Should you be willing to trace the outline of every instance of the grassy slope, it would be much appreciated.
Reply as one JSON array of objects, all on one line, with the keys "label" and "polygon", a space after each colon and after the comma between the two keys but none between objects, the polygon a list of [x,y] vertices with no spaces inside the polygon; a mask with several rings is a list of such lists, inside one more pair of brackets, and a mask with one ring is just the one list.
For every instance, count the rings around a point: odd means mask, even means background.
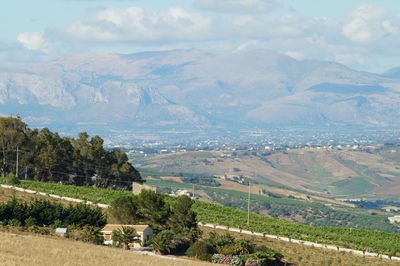
[{"label": "grassy slope", "polygon": [[134,160],[135,166],[157,173],[158,172],[173,173],[215,175],[240,175],[252,177],[258,181],[276,185],[278,184],[296,189],[309,191],[330,197],[396,198],[400,200],[397,192],[400,188],[400,148],[396,147],[369,152],[348,150],[344,151],[328,150],[310,150],[302,149],[268,155],[260,153],[254,154],[238,151],[234,153],[226,151],[191,152],[149,156],[144,159]]},{"label": "grassy slope", "polygon": [[[379,253],[394,254],[400,254],[400,234],[344,228],[320,227],[315,227],[298,224],[279,220],[252,213],[251,218],[252,222],[250,226],[246,226],[247,217],[246,212],[230,208],[198,201],[196,201],[194,207],[201,222],[213,223],[235,227],[240,227],[259,232],[263,232],[300,239],[315,241],[323,243],[330,243],[345,247],[357,249],[368,249]],[[104,203],[109,203],[118,196],[130,193],[128,192],[116,191],[104,189],[61,185],[57,184],[43,183],[31,181],[23,181],[22,186],[35,190],[72,197],[83,198],[90,200],[97,200]]]},{"label": "grassy slope", "polygon": [[162,265],[211,265],[210,263],[194,261],[175,261],[162,258],[139,254],[132,252],[114,248],[83,243],[78,241],[40,236],[36,236],[24,234],[15,234],[0,232],[0,257],[1,265],[88,265]]}]

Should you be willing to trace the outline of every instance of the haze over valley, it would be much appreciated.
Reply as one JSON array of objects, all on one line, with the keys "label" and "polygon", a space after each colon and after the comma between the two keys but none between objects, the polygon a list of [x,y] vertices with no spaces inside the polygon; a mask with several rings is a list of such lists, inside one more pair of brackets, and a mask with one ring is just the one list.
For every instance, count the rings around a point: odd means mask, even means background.
[{"label": "haze over valley", "polygon": [[186,129],[221,130],[259,129],[294,126],[307,127],[396,127],[400,126],[400,76],[393,70],[381,75],[353,70],[344,65],[333,62],[306,60],[299,60],[268,50],[255,50],[228,54],[216,55],[198,50],[175,50],[162,52],[146,52],[134,54],[82,54],[70,55],[17,70],[0,70],[0,112],[4,115],[21,115],[27,123],[37,126],[60,126],[70,132],[77,132],[82,126],[97,127],[105,132],[117,129],[121,130],[148,129],[148,133],[157,128],[172,130]]}]

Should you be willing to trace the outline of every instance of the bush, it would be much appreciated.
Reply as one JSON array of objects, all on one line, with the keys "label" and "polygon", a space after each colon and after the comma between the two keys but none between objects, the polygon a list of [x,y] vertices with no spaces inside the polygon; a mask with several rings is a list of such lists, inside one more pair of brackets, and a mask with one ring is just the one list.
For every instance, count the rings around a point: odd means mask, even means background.
[{"label": "bush", "polygon": [[201,240],[198,240],[192,244],[186,252],[186,255],[190,257],[194,257],[201,260],[210,261],[212,258],[210,251],[211,251],[210,248],[206,242]]},{"label": "bush", "polygon": [[254,259],[247,259],[245,263],[245,266],[257,266],[258,264],[258,260]]},{"label": "bush", "polygon": [[11,185],[16,185],[20,184],[20,181],[18,177],[14,174],[11,173],[9,174],[5,177],[5,180],[6,184]]},{"label": "bush", "polygon": [[29,227],[36,226],[37,224],[37,222],[35,218],[33,217],[28,217],[24,222],[25,226]]},{"label": "bush", "polygon": [[[270,250],[266,252],[256,252],[251,254],[247,254],[243,256],[243,260],[246,261],[246,265],[248,265],[247,262],[249,260],[256,260],[258,265],[264,266],[269,265],[280,265],[282,264],[281,260],[283,257],[283,255],[279,253],[272,250]],[[253,265],[254,264],[249,264],[249,265]]]},{"label": "bush", "polygon": [[218,233],[214,232],[209,232],[209,235],[206,241],[207,241],[208,246],[211,247],[212,251],[211,253],[215,253],[219,251],[222,247],[233,244],[235,242],[235,238],[231,235],[228,233],[223,234],[225,235],[219,235]]},{"label": "bush", "polygon": [[17,219],[14,218],[14,219],[9,220],[7,224],[10,226],[17,227],[21,226],[21,222]]},{"label": "bush", "polygon": [[252,240],[244,239],[240,239],[231,244],[225,246],[219,247],[217,249],[221,254],[230,255],[240,255],[249,254],[254,252],[255,245]]},{"label": "bush", "polygon": [[222,254],[214,254],[213,256],[212,254],[211,261],[213,263],[219,263],[219,262],[221,255]]},{"label": "bush", "polygon": [[231,265],[240,266],[244,265],[243,264],[243,261],[241,257],[242,256],[233,256],[231,261]]},{"label": "bush", "polygon": [[221,254],[220,259],[218,263],[221,264],[231,264],[231,263],[233,256],[229,255],[225,255]]}]

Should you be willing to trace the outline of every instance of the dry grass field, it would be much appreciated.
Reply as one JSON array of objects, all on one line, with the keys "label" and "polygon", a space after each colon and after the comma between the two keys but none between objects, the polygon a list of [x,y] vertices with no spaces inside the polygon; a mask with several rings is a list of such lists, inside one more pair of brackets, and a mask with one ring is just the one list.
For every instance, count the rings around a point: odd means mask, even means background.
[{"label": "dry grass field", "polygon": [[[400,265],[400,262],[360,256],[348,253],[322,249],[308,246],[271,239],[260,237],[255,237],[239,233],[229,232],[231,234],[235,236],[235,238],[242,239],[240,238],[254,239],[257,244],[261,244],[280,252],[285,256],[283,261],[290,265],[313,266],[328,266],[335,265],[348,266],[352,265],[367,266]],[[202,227],[202,231],[207,235],[207,232],[215,231],[221,234],[227,231]]]},{"label": "dry grass field", "polygon": [[16,234],[0,232],[0,265],[39,265],[43,266],[66,265],[152,265],[180,265],[184,266],[193,265],[211,265],[210,263],[181,259],[175,260],[171,257],[167,258],[156,257],[110,247],[100,246],[71,240],[23,234]]}]

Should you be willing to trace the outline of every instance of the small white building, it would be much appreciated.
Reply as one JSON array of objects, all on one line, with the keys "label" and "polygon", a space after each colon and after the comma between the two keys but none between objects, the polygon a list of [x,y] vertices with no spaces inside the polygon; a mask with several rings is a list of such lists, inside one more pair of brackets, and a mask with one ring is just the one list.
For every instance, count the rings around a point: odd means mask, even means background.
[{"label": "small white building", "polygon": [[400,223],[400,216],[394,216],[392,217],[388,217],[389,221],[394,224],[395,223]]},{"label": "small white building", "polygon": [[112,224],[107,224],[101,231],[103,235],[104,239],[104,244],[108,245],[113,243],[112,238],[112,232],[115,230],[121,230],[124,228],[122,227],[127,227],[135,229],[138,234],[139,234],[141,242],[141,244],[136,244],[138,243],[131,244],[132,247],[142,247],[149,243],[149,242],[153,236],[153,230],[147,225],[132,225]]},{"label": "small white building", "polygon": [[68,229],[66,228],[56,228],[55,233],[57,235],[65,236],[68,232]]}]

